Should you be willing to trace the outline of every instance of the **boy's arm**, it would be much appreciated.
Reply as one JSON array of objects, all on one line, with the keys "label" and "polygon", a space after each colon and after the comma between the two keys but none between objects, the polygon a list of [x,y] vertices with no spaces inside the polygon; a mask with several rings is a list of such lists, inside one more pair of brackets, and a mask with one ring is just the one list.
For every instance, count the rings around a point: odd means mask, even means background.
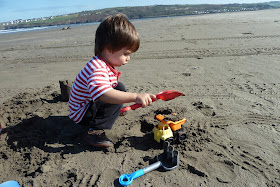
[{"label": "boy's arm", "polygon": [[110,90],[106,92],[101,96],[99,98],[101,101],[112,104],[121,104],[126,103],[133,102],[137,103],[142,104],[142,107],[145,107],[152,104],[153,100],[156,100],[156,96],[154,94],[142,93],[139,94],[130,92],[125,92],[113,89]]}]

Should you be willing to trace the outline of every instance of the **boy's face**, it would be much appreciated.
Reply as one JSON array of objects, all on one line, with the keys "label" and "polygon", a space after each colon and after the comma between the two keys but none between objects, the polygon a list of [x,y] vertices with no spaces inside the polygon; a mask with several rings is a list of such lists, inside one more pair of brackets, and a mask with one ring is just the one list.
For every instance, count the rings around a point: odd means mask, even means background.
[{"label": "boy's face", "polygon": [[115,67],[119,67],[123,65],[127,64],[130,59],[130,55],[132,52],[126,48],[122,48],[121,50],[114,52],[108,51],[110,50],[105,50],[105,51],[102,55],[102,56],[106,62],[110,64],[111,66]]}]

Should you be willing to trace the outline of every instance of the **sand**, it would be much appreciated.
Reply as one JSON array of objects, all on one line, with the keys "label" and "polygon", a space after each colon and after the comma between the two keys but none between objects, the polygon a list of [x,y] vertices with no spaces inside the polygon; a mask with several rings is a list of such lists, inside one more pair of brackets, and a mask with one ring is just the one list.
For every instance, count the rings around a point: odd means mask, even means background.
[{"label": "sand", "polygon": [[181,144],[173,144],[174,148],[179,151],[180,164],[178,168],[167,172],[159,169],[134,180],[132,186],[280,186],[280,108],[279,104],[280,82],[280,49],[279,45],[280,41],[280,9],[263,11],[245,12],[139,20],[133,22],[141,37],[141,48],[132,56],[129,64],[118,69],[123,73],[120,79],[126,86],[128,91],[157,93],[163,90],[175,89],[184,92],[186,96],[182,96],[170,101],[157,101],[151,106],[130,111],[124,116],[120,116],[111,130],[106,132],[116,145],[112,149],[97,149],[86,144],[83,140],[85,129],[74,124],[68,117],[67,102],[61,102],[59,80],[73,81],[76,75],[93,55],[94,45],[94,35],[97,25],[74,27],[67,30],[56,29],[0,35],[0,101],[1,105],[0,112],[1,123],[3,130],[0,141],[0,182],[15,180],[22,186],[119,186],[118,177],[125,173],[131,173],[153,163],[155,157],[163,152],[162,145],[153,139],[152,128],[159,123],[155,118],[156,114],[169,115],[176,112],[178,117],[187,119],[184,128],[187,134],[187,140]]}]

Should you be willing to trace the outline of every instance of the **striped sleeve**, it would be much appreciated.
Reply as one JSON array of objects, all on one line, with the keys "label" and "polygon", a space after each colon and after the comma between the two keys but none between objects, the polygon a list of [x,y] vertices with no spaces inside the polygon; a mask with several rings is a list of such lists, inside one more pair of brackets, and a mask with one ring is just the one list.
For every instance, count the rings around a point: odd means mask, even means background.
[{"label": "striped sleeve", "polygon": [[92,100],[94,101],[98,100],[99,97],[112,88],[110,80],[109,73],[106,67],[102,64],[96,63],[97,68],[99,68],[94,70],[96,71],[92,71],[90,70],[94,67],[89,66],[85,69],[91,72],[91,74],[88,78],[87,87],[91,96]]},{"label": "striped sleeve", "polygon": [[89,105],[90,101],[97,101],[99,97],[108,91],[114,88],[118,83],[118,76],[120,75],[117,71],[107,64],[102,60],[97,57],[93,57],[93,59],[86,64],[86,65],[80,72],[77,76],[73,84],[70,92],[70,96],[68,104],[69,108],[69,116],[75,123],[79,123],[82,119]]}]

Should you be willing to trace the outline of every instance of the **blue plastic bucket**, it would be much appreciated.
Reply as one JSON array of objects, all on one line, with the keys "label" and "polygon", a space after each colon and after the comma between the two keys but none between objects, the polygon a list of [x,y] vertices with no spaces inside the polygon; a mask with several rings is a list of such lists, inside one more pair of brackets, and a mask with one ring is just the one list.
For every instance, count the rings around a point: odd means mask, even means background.
[{"label": "blue plastic bucket", "polygon": [[13,181],[9,181],[5,182],[1,184],[0,183],[0,187],[19,187],[21,186],[17,183],[19,182]]}]

